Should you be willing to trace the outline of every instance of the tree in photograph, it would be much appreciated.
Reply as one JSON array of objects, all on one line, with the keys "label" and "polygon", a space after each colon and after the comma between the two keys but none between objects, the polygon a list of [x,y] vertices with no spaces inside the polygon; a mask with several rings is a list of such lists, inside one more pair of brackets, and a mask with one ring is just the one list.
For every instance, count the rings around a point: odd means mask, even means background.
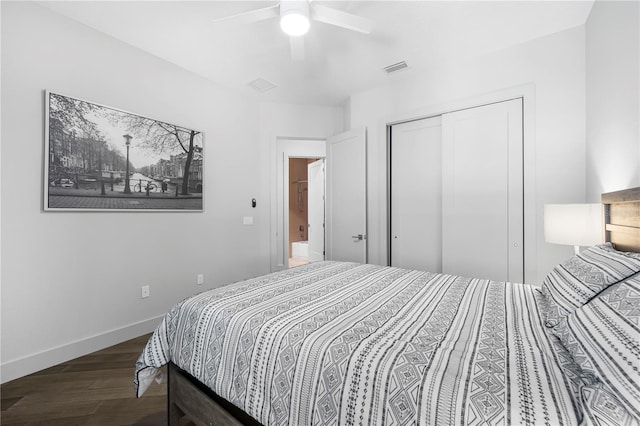
[{"label": "tree in photograph", "polygon": [[100,107],[96,105],[76,99],[52,93],[49,93],[50,98],[49,109],[49,117],[52,122],[58,120],[66,131],[82,134],[95,139],[101,139],[97,124],[92,121],[87,117],[96,112]]},{"label": "tree in photograph", "polygon": [[189,173],[194,155],[197,148],[195,141],[200,132],[155,120],[135,115],[123,113],[118,111],[112,111],[109,118],[111,120],[116,120],[136,136],[137,143],[142,149],[146,149],[157,154],[173,154],[177,152],[186,154],[181,191],[181,195],[189,195]]}]

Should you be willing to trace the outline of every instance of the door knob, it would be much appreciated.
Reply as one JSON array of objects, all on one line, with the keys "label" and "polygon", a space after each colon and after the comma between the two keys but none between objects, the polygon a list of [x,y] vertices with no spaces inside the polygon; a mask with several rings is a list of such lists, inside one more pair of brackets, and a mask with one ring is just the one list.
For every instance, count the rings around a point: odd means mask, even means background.
[{"label": "door knob", "polygon": [[366,238],[363,234],[360,234],[352,236],[353,239],[362,240]]}]

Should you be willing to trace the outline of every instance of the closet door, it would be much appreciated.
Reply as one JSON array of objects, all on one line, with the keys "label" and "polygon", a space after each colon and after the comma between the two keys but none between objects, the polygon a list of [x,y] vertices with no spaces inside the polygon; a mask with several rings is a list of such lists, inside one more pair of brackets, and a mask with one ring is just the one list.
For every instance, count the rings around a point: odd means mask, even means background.
[{"label": "closet door", "polygon": [[506,281],[522,282],[524,272],[523,229],[523,151],[522,98],[442,115],[443,116],[442,185],[443,190],[442,205],[443,220],[442,225],[442,264],[444,273]]},{"label": "closet door", "polygon": [[391,160],[390,213],[390,265],[400,267],[441,273],[442,267],[441,245],[442,241],[442,181],[441,116],[394,125],[391,130],[390,149]]}]

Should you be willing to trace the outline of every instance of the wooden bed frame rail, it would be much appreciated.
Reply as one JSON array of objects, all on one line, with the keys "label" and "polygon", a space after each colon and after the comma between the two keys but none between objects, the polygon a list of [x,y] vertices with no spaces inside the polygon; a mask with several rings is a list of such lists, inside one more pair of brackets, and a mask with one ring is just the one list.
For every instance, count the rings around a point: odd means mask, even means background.
[{"label": "wooden bed frame rail", "polygon": [[200,426],[261,426],[261,424],[240,409],[216,394],[189,374],[170,361],[168,368],[168,425],[173,426],[195,425]]}]

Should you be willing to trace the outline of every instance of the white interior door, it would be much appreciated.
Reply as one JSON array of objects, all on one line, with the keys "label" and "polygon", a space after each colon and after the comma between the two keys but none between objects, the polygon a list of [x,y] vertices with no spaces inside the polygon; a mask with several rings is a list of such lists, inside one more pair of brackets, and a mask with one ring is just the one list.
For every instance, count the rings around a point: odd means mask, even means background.
[{"label": "white interior door", "polygon": [[445,114],[442,122],[443,136],[443,221],[442,225],[443,239],[442,254],[443,272],[502,281],[522,282],[524,273],[523,228],[523,153],[522,98]]},{"label": "white interior door", "polygon": [[309,164],[307,167],[308,171],[308,236],[309,258],[310,262],[324,261],[325,242],[325,161],[322,159]]},{"label": "white interior door", "polygon": [[352,130],[327,139],[326,176],[326,258],[332,260],[349,261],[367,263],[367,208],[366,163],[367,159],[366,140],[366,128]]},{"label": "white interior door", "polygon": [[441,116],[394,125],[391,131],[391,180],[390,197],[391,205],[390,216],[391,266],[435,272],[442,272],[442,137]]}]

